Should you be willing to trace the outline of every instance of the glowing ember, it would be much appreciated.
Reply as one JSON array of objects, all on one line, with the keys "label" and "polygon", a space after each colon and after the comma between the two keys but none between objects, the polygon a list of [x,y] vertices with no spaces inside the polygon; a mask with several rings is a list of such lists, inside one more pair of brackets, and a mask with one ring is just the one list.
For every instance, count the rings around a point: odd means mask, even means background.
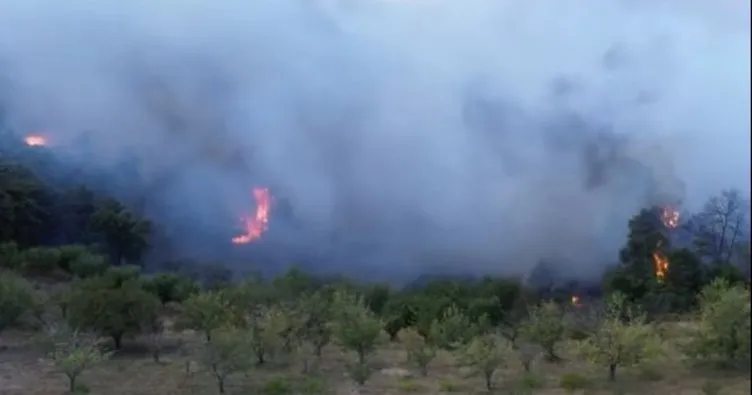
[{"label": "glowing ember", "polygon": [[232,244],[247,244],[259,239],[268,228],[269,214],[271,202],[271,194],[267,188],[254,188],[252,192],[256,203],[255,215],[246,217],[241,219],[245,233],[232,239]]},{"label": "glowing ember", "polygon": [[579,296],[573,295],[570,297],[570,301],[571,305],[575,306],[579,306],[580,304],[580,300]]},{"label": "glowing ember", "polygon": [[678,211],[673,208],[669,206],[664,206],[661,211],[661,220],[665,227],[669,229],[675,229],[679,225],[680,215],[679,211]]},{"label": "glowing ember", "polygon": [[27,146],[45,146],[48,144],[47,140],[44,136],[38,135],[30,135],[26,137],[25,138],[24,140]]}]

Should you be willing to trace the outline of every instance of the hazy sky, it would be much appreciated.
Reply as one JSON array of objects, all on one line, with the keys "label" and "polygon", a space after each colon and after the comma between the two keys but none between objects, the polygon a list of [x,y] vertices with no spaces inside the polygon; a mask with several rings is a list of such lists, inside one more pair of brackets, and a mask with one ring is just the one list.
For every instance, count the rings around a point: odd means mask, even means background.
[{"label": "hazy sky", "polygon": [[[309,233],[277,237],[281,245],[318,243],[335,231],[343,244],[377,244],[369,264],[416,265],[419,255],[438,255],[465,268],[523,273],[541,258],[566,260],[573,271],[585,272],[613,259],[626,231],[626,220],[641,206],[670,198],[694,206],[724,187],[750,188],[750,54],[749,3],[741,1],[493,0],[163,0],[101,1],[4,0],[0,1],[0,75],[8,80],[3,97],[17,130],[43,130],[62,144],[89,130],[103,162],[127,148],[143,158],[145,176],[169,182],[152,202],[166,221],[191,216],[196,226],[224,228],[250,203],[250,186],[263,182],[287,198]],[[186,248],[200,246],[201,228],[185,234]]]}]

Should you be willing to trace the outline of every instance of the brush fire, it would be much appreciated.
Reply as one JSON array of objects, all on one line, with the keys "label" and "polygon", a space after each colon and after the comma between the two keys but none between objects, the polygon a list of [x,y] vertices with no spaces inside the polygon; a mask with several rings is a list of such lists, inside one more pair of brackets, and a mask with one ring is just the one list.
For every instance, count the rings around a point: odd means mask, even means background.
[{"label": "brush fire", "polygon": [[256,204],[255,213],[251,215],[242,216],[241,220],[244,230],[243,234],[232,238],[232,243],[237,245],[248,244],[253,242],[261,238],[268,228],[269,216],[271,204],[271,194],[268,188],[257,187],[251,190]]},{"label": "brush fire", "polygon": [[[655,273],[657,281],[663,282],[669,269],[669,260],[661,250],[662,244],[663,243],[659,242],[652,255]],[[661,209],[660,218],[662,223],[669,231],[675,229],[679,224],[680,214],[674,207],[666,206]]]}]

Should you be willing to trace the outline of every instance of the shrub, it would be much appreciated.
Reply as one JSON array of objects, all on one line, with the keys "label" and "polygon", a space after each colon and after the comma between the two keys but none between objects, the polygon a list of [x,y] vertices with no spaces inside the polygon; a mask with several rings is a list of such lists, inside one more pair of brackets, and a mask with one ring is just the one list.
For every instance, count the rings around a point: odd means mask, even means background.
[{"label": "shrub", "polygon": [[491,391],[494,388],[493,377],[496,371],[501,368],[507,366],[514,357],[515,351],[510,341],[492,334],[488,334],[473,339],[468,346],[464,349],[459,357],[459,361],[462,366],[471,368],[471,375],[481,375],[484,379],[487,390]]},{"label": "shrub", "polygon": [[417,366],[422,376],[427,376],[429,363],[430,364],[436,356],[436,349],[426,341],[424,337],[419,334],[418,331],[412,328],[404,328],[398,334],[398,338],[400,342],[404,347],[407,354],[407,360]]},{"label": "shrub", "polygon": [[12,326],[18,325],[27,314],[30,313],[35,306],[35,292],[31,285],[23,279],[11,273],[0,271],[0,331]]},{"label": "shrub", "polygon": [[106,258],[101,256],[88,253],[80,254],[68,262],[68,271],[75,276],[83,279],[103,275],[110,268]]},{"label": "shrub", "polygon": [[570,394],[576,391],[585,389],[591,387],[591,381],[585,376],[579,373],[573,372],[569,372],[571,373],[566,373],[560,377],[559,382],[559,386],[563,389]]},{"label": "shrub", "polygon": [[54,273],[60,269],[60,264],[62,256],[60,250],[56,248],[40,247],[36,247],[25,250],[22,254],[22,261],[23,259],[22,269],[28,273],[38,275],[46,275]]},{"label": "shrub", "polygon": [[697,360],[712,361],[725,366],[746,366],[750,359],[750,305],[749,292],[741,286],[733,286],[724,280],[717,280],[704,288],[700,296],[700,327],[689,347],[689,355]]}]

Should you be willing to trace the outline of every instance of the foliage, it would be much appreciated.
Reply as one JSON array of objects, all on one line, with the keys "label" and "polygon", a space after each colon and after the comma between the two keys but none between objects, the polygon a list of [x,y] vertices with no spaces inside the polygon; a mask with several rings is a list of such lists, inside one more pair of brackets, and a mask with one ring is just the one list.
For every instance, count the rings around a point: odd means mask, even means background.
[{"label": "foliage", "polygon": [[514,357],[514,349],[510,341],[494,334],[486,334],[475,338],[463,349],[462,349],[458,358],[461,365],[470,368],[472,375],[481,375],[484,379],[486,387],[490,392],[494,387],[493,376],[498,369],[507,366]]},{"label": "foliage", "polygon": [[226,327],[215,328],[211,340],[203,343],[199,348],[198,353],[199,361],[210,370],[217,382],[218,390],[221,395],[226,392],[226,381],[229,375],[234,373],[245,372],[252,368],[253,364],[252,350],[253,346],[253,339],[252,332],[240,328]]},{"label": "foliage", "polygon": [[407,360],[418,367],[422,376],[427,376],[428,372],[428,367],[431,362],[436,356],[436,349],[416,330],[412,328],[405,328],[399,332],[398,337],[400,342],[404,347],[407,354]]},{"label": "foliage", "polygon": [[142,289],[139,282],[130,278],[127,270],[113,270],[105,275],[77,281],[73,283],[68,295],[65,308],[67,317],[72,326],[89,330],[109,336],[113,339],[116,348],[120,349],[123,335],[138,333],[146,323],[155,322],[159,311],[159,302],[155,297]]},{"label": "foliage", "polygon": [[551,361],[556,361],[560,359],[555,352],[555,345],[563,339],[566,331],[563,309],[558,306],[555,302],[549,301],[533,307],[530,309],[528,319],[524,321],[521,327],[522,335],[528,340],[541,346],[546,353],[546,357]]},{"label": "foliage", "polygon": [[232,308],[227,299],[218,291],[209,291],[192,295],[182,304],[179,316],[176,324],[177,328],[190,329],[201,332],[207,341],[211,341],[213,332],[219,328],[228,325],[233,319],[232,312]]},{"label": "foliage", "polygon": [[429,336],[429,340],[439,347],[448,350],[456,350],[467,345],[475,335],[477,335],[486,324],[485,319],[478,323],[472,323],[469,318],[461,311],[455,305],[446,310],[440,318],[434,320],[430,328]]},{"label": "foliage", "polygon": [[78,384],[77,379],[84,371],[105,361],[113,354],[110,352],[104,352],[101,346],[101,342],[96,336],[71,329],[63,325],[55,325],[47,328],[45,340],[48,351],[48,356],[53,362],[56,368],[66,376],[68,380],[68,390],[72,393],[76,392],[78,388]]},{"label": "foliage", "polygon": [[143,279],[143,285],[144,289],[153,294],[158,298],[162,304],[166,304],[170,302],[183,302],[191,296],[199,291],[199,287],[197,283],[188,277],[170,273],[161,273],[154,276]]},{"label": "foliage", "polygon": [[30,312],[35,305],[35,292],[31,285],[24,279],[8,272],[0,271],[0,332],[12,326],[19,324],[23,317]]},{"label": "foliage", "polygon": [[750,298],[749,291],[738,285],[733,286],[726,281],[718,279],[704,288],[700,296],[700,327],[693,342],[690,347],[690,356],[707,361],[712,361],[726,365],[736,365],[747,366],[750,360]]},{"label": "foliage", "polygon": [[626,298],[616,293],[610,297],[608,311],[594,333],[588,338],[579,343],[579,351],[584,356],[595,366],[608,368],[608,377],[611,381],[615,380],[617,367],[632,367],[640,362],[660,354],[664,345],[653,327],[645,323],[645,315],[634,315],[626,305]]},{"label": "foliage", "polygon": [[353,377],[359,384],[363,384],[368,376],[367,372],[369,368],[366,364],[366,357],[374,352],[381,338],[383,324],[366,305],[360,297],[343,291],[339,291],[334,294],[333,301],[333,319],[331,325],[333,336],[344,349],[357,353],[357,363],[352,368]]}]

